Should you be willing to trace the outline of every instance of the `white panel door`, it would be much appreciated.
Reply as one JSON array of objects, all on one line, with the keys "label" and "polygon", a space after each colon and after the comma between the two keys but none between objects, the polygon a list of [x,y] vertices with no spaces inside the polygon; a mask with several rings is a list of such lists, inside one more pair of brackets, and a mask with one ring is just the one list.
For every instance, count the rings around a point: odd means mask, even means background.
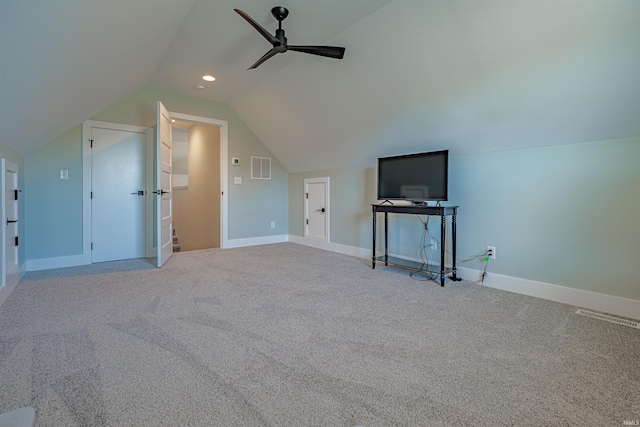
[{"label": "white panel door", "polygon": [[92,128],[91,186],[92,220],[92,263],[145,257],[145,133],[110,129]]},{"label": "white panel door", "polygon": [[157,129],[156,152],[156,194],[158,202],[156,212],[157,267],[161,267],[173,254],[172,218],[172,130],[171,117],[169,113],[162,103],[158,100],[157,107]]},{"label": "white panel door", "polygon": [[3,171],[2,188],[2,219],[5,221],[3,233],[2,262],[2,281],[1,285],[11,287],[16,285],[19,279],[18,236],[18,201],[19,197],[18,182],[18,166],[2,158],[1,167]]},{"label": "white panel door", "polygon": [[329,178],[304,179],[305,193],[305,230],[304,237],[328,242],[329,218],[329,201],[328,194]]}]

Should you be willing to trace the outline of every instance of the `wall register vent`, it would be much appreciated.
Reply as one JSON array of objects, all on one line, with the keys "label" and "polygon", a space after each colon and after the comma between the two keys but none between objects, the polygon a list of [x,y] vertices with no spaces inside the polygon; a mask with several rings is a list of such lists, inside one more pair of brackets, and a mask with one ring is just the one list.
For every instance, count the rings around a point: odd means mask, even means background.
[{"label": "wall register vent", "polygon": [[259,157],[251,156],[251,179],[256,179],[271,180],[271,158]]},{"label": "wall register vent", "polygon": [[580,309],[576,310],[576,314],[577,314],[617,324],[627,326],[638,329],[640,329],[640,323],[624,319],[617,318],[612,316]]}]

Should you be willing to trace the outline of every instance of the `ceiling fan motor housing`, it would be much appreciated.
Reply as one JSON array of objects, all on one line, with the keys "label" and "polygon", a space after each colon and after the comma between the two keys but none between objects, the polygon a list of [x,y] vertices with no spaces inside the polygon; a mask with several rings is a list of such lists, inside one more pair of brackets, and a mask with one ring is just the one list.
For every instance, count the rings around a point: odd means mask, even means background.
[{"label": "ceiling fan motor housing", "polygon": [[283,29],[278,29],[277,28],[275,37],[280,41],[281,45],[285,47],[286,49],[287,43],[287,38],[285,37],[285,33]]}]

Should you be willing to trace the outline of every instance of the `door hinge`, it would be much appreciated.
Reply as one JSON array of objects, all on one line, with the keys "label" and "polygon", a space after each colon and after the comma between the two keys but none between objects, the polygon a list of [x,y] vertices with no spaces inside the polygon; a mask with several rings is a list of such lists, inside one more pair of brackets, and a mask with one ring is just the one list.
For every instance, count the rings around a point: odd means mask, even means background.
[{"label": "door hinge", "polygon": [[95,140],[91,139],[89,141],[90,143],[90,147],[93,148],[93,141]]},{"label": "door hinge", "polygon": [[93,250],[93,243],[90,243],[90,249]]},{"label": "door hinge", "polygon": [[309,223],[307,218],[306,221],[307,226]]},{"label": "door hinge", "polygon": [[15,246],[19,246],[19,237],[17,236],[15,236]]},{"label": "door hinge", "polygon": [[14,200],[18,200],[19,198],[19,192],[23,191],[21,190],[15,189],[14,192]]},{"label": "door hinge", "polygon": [[309,193],[307,193],[309,192],[305,193],[306,197],[307,200],[309,197]]},{"label": "door hinge", "polygon": [[90,192],[90,199],[94,198],[93,197],[93,192]]}]

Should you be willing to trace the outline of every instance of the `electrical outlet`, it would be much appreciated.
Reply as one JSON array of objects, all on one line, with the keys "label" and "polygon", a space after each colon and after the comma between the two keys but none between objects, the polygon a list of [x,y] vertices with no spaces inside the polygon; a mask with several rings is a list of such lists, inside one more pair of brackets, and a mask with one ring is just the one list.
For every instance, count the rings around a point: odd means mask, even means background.
[{"label": "electrical outlet", "polygon": [[276,224],[275,221],[272,221],[270,225],[271,227],[271,229],[275,229],[276,228]]},{"label": "electrical outlet", "polygon": [[491,259],[496,259],[496,248],[493,246],[487,246],[486,248],[487,252],[487,256]]}]

